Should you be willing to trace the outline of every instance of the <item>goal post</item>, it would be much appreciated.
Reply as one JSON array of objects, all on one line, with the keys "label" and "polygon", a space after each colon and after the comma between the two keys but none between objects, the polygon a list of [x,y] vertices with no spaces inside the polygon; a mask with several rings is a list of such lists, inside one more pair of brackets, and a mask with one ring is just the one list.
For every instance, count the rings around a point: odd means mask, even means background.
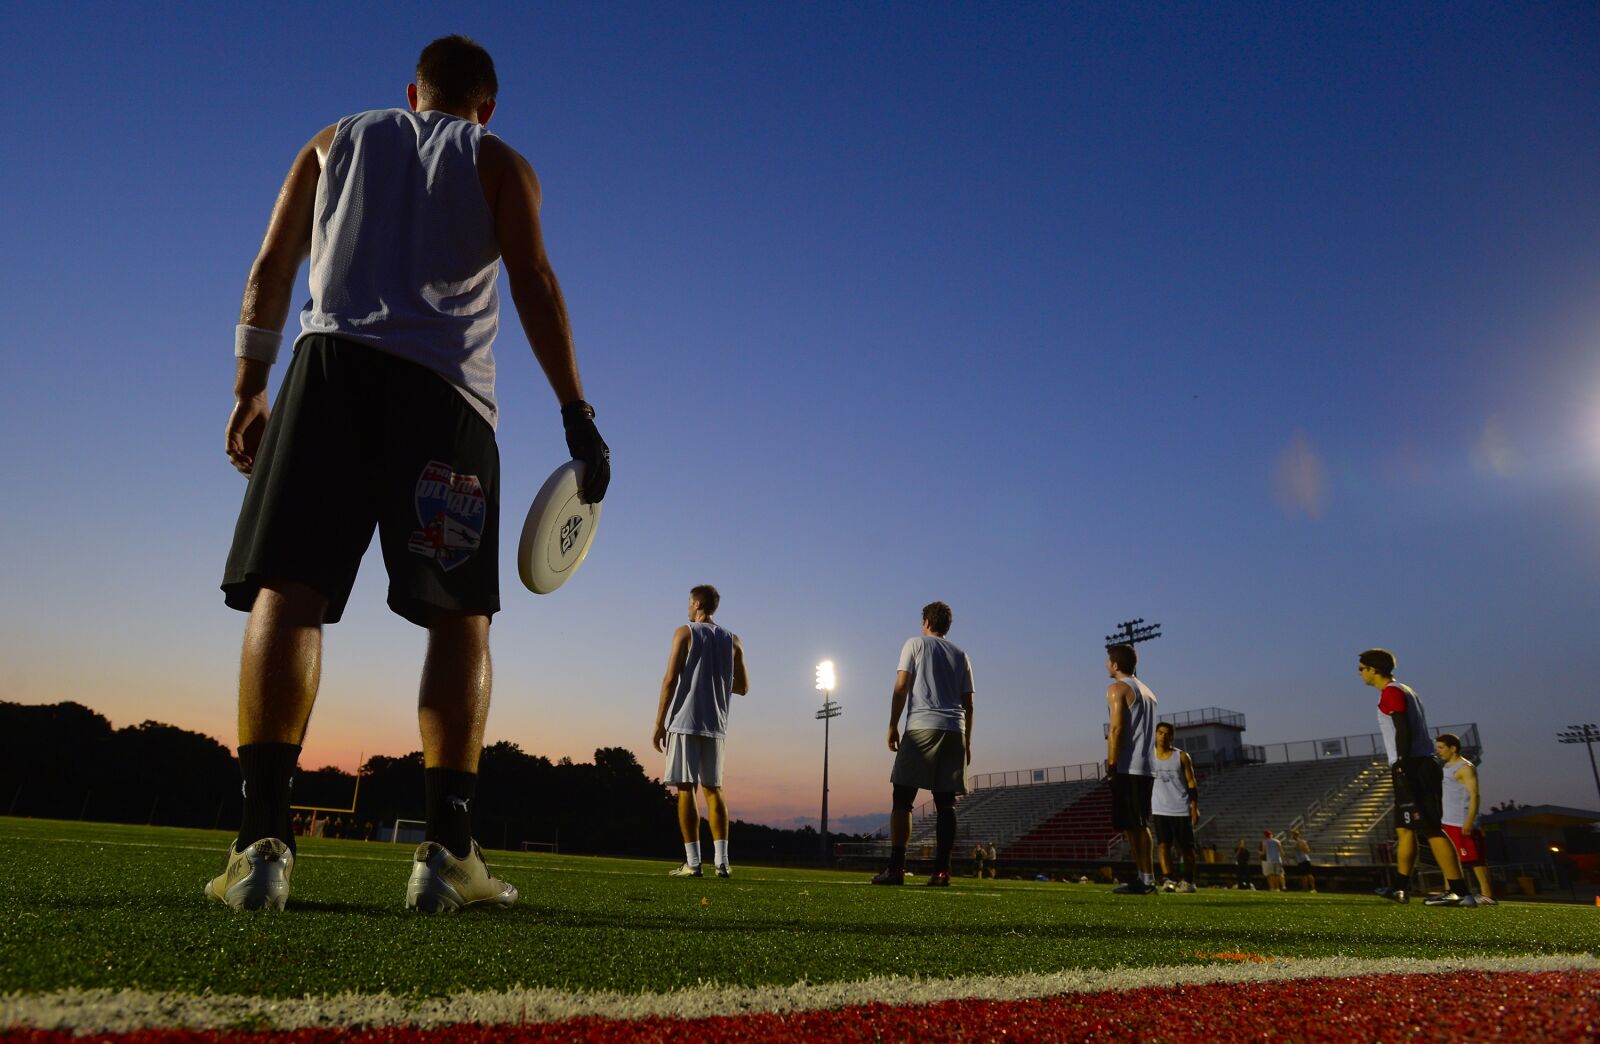
[{"label": "goal post", "polygon": [[559,843],[554,841],[535,841],[525,840],[521,842],[522,852],[539,852],[553,854],[559,854]]},{"label": "goal post", "polygon": [[413,827],[417,832],[425,831],[426,825],[425,820],[411,819],[397,819],[393,823],[390,839],[391,843],[398,843],[403,830],[410,836],[413,832]]}]

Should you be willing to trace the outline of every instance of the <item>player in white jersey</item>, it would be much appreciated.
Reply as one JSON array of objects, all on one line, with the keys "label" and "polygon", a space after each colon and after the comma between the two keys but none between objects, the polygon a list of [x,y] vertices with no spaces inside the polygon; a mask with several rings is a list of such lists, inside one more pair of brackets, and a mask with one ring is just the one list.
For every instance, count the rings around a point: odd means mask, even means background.
[{"label": "player in white jersey", "polygon": [[1480,802],[1478,773],[1474,764],[1461,755],[1461,739],[1451,733],[1442,733],[1436,738],[1435,745],[1438,756],[1443,763],[1442,826],[1447,837],[1455,847],[1463,866],[1472,870],[1478,884],[1477,903],[1484,905],[1496,905],[1488,868],[1485,861],[1483,832],[1477,828]]},{"label": "player in white jersey", "polygon": [[[1163,891],[1195,893],[1196,844],[1193,829],[1199,820],[1198,785],[1191,759],[1186,752],[1173,746],[1174,726],[1167,721],[1156,725],[1153,759],[1153,785],[1151,801],[1151,822],[1164,881]],[[1183,859],[1182,882],[1174,880],[1172,869],[1172,851],[1176,847]]]},{"label": "player in white jersey", "polygon": [[[935,867],[926,884],[937,888],[950,886],[950,861],[956,833],[956,797],[966,792],[966,774],[971,755],[974,689],[972,667],[968,655],[945,637],[952,623],[952,609],[941,601],[922,607],[922,634],[903,643],[892,694],[887,746],[896,755],[890,778],[892,788],[890,865],[870,880],[875,885],[902,886],[915,797],[920,788],[931,791],[936,808]],[[905,713],[905,732],[902,738],[900,727],[901,713]]]},{"label": "player in white jersey", "polygon": [[724,747],[731,694],[747,694],[749,683],[741,639],[713,622],[721,597],[711,584],[692,587],[688,605],[689,622],[675,631],[655,717],[653,746],[667,757],[663,782],[678,789],[677,811],[685,850],[685,861],[670,874],[679,877],[702,877],[697,786],[706,792],[707,814],[714,845],[714,866],[719,879],[731,877],[728,849],[728,810],[723,794]]},{"label": "player in white jersey", "polygon": [[1131,644],[1116,644],[1107,648],[1106,670],[1112,680],[1106,695],[1109,717],[1106,770],[1112,790],[1112,827],[1123,832],[1133,856],[1137,878],[1113,889],[1120,894],[1144,894],[1158,891],[1154,881],[1151,838],[1148,827],[1151,811],[1156,697],[1135,675],[1138,654]]},{"label": "player in white jersey", "polygon": [[[375,528],[389,577],[389,608],[429,633],[418,702],[426,800],[425,842],[416,851],[405,903],[428,912],[513,902],[517,889],[489,875],[471,832],[470,810],[490,700],[489,622],[498,608],[498,460],[492,345],[499,327],[498,278],[502,261],[521,324],[562,411],[569,452],[585,464],[584,499],[599,502],[609,480],[609,456],[584,396],[567,312],[541,236],[539,183],[528,161],[484,128],[496,109],[497,81],[489,53],[469,39],[451,35],[423,49],[405,107],[357,113],[323,129],[301,148],[280,191],[243,295],[235,341],[235,401],[225,430],[225,451],[234,468],[249,477],[222,583],[228,606],[248,613],[238,691],[239,757],[245,796],[240,828],[223,874],[206,884],[205,895],[234,907],[284,906],[295,852],[290,815],[292,776],[318,691],[323,625],[338,621]],[[301,262],[308,261],[311,296],[277,400],[269,406],[267,389]]]}]

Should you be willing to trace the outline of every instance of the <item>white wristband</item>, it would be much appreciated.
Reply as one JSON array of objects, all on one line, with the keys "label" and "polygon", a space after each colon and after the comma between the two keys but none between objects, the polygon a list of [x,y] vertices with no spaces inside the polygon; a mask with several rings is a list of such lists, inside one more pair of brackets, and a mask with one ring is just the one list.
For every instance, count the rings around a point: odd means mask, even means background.
[{"label": "white wristband", "polygon": [[235,357],[265,362],[270,365],[276,361],[282,339],[282,332],[240,324],[236,328]]}]

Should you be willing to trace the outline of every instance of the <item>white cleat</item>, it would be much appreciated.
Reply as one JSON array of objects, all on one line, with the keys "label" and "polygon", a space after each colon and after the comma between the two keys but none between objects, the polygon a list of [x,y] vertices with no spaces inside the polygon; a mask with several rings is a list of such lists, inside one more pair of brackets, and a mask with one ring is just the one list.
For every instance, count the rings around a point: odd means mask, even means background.
[{"label": "white cleat", "polygon": [[289,893],[294,857],[286,843],[274,838],[262,838],[238,852],[230,843],[228,861],[224,872],[208,882],[203,890],[206,896],[235,909],[266,909],[283,910]]},{"label": "white cleat", "polygon": [[516,887],[490,875],[478,844],[474,840],[467,858],[457,858],[445,847],[435,842],[425,842],[416,849],[415,862],[407,887],[406,908],[430,913],[449,913],[475,906],[509,906],[518,899]]},{"label": "white cleat", "polygon": [[1193,882],[1187,881],[1179,883],[1176,890],[1180,893],[1189,894],[1193,894],[1197,892],[1196,886]]},{"label": "white cleat", "polygon": [[668,876],[684,878],[698,878],[703,876],[701,864],[691,865],[685,862],[673,870],[668,872]]},{"label": "white cleat", "polygon": [[716,876],[720,879],[727,879],[731,878],[731,867],[726,864],[716,865]]}]

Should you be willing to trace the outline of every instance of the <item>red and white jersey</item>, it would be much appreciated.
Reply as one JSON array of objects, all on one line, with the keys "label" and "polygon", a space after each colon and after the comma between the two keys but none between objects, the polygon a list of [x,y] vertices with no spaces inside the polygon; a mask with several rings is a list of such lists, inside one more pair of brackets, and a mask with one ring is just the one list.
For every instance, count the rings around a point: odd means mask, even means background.
[{"label": "red and white jersey", "polygon": [[[1435,752],[1420,698],[1406,685],[1392,681],[1382,690],[1377,707],[1377,714],[1380,730],[1390,765],[1405,757],[1433,757]],[[1392,715],[1404,713],[1410,727],[1410,745],[1407,751],[1397,751],[1395,730]]]}]

